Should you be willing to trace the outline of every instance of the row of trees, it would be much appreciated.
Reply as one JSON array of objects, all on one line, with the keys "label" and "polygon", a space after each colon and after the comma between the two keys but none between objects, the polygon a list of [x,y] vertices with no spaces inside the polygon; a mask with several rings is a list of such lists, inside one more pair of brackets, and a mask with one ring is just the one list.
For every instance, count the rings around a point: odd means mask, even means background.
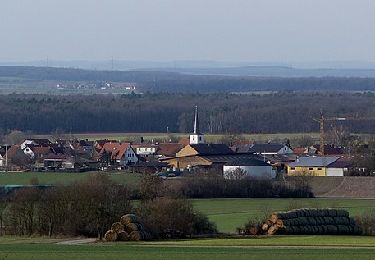
[{"label": "row of trees", "polygon": [[[172,231],[181,235],[207,234],[216,233],[216,226],[208,221],[207,217],[194,209],[189,201],[171,194],[154,193],[152,186],[160,188],[161,183],[159,178],[147,177],[141,182],[140,187],[128,187],[115,184],[104,174],[97,174],[68,186],[42,187],[37,186],[18,189],[9,195],[1,194],[0,199],[0,234],[27,235],[32,235],[36,234],[53,236],[60,235],[81,235],[102,238],[105,231],[111,228],[111,224],[115,222],[123,215],[129,213],[136,213],[147,229],[155,238],[163,238],[166,233]],[[138,198],[136,206],[133,206],[134,198]]]},{"label": "row of trees", "polygon": [[[111,96],[95,95],[89,96],[7,95],[0,96],[0,133],[15,129],[25,131],[30,130],[36,133],[48,133],[53,132],[57,129],[67,132],[167,132],[167,127],[170,132],[192,132],[193,110],[194,105],[199,105],[201,131],[208,133],[254,133],[317,132],[319,128],[318,124],[311,119],[319,117],[320,109],[324,110],[325,116],[375,117],[375,94],[311,94],[304,94],[236,95],[224,94],[156,94]],[[341,127],[350,132],[369,133],[374,132],[375,120],[359,121],[341,121],[337,127]]]}]

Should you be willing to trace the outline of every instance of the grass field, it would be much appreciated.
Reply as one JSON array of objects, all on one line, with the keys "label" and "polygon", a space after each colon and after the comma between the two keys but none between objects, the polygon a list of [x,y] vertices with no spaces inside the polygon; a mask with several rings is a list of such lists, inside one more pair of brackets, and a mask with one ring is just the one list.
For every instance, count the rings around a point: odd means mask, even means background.
[{"label": "grass field", "polygon": [[198,258],[205,259],[320,259],[372,259],[375,252],[375,237],[369,237],[305,236],[279,237],[275,236],[249,239],[207,239],[174,241],[118,243],[97,243],[85,245],[62,245],[54,244],[56,241],[43,242],[30,240],[21,242],[9,241],[9,239],[0,239],[0,259],[194,259]]},{"label": "grass field", "polygon": [[[29,185],[32,178],[37,178],[40,184],[44,185],[49,184],[68,184],[80,180],[84,179],[97,172],[73,173],[62,173],[40,172],[10,172],[6,173],[4,172],[0,172],[0,185]],[[114,173],[107,173],[113,181],[117,183],[124,184],[129,184],[137,182],[141,179],[141,175],[137,174],[122,172]]]},{"label": "grass field", "polygon": [[340,207],[348,210],[352,216],[359,214],[367,209],[371,209],[375,210],[375,199],[344,199],[340,198],[336,199],[329,198],[297,199],[280,199],[274,198],[272,199],[206,199],[192,200],[195,208],[200,211],[208,215],[210,220],[216,223],[219,231],[233,233],[236,231],[236,227],[242,226],[251,218],[257,217],[262,219],[271,212],[276,211],[280,211],[293,208],[312,207]]}]

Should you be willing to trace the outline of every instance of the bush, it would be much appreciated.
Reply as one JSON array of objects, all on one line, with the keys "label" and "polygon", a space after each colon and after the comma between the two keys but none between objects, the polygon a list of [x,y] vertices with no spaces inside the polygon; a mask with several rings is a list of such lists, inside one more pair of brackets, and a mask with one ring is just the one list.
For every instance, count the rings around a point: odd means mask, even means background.
[{"label": "bush", "polygon": [[192,205],[189,201],[181,199],[163,198],[157,198],[153,200],[143,201],[138,209],[139,215],[142,220],[145,227],[155,238],[181,238],[189,235],[208,234],[216,233],[216,229],[215,225],[209,222],[207,217],[201,213],[194,211]]},{"label": "bush", "polygon": [[364,235],[375,235],[375,210],[371,209],[373,210],[367,210],[362,214],[361,215],[356,217],[355,220],[357,224],[361,227]]}]

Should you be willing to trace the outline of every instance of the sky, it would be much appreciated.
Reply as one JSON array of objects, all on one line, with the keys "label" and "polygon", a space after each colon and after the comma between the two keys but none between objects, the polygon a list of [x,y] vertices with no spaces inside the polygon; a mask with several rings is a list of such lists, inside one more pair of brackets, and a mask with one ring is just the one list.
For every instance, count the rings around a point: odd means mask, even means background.
[{"label": "sky", "polygon": [[167,61],[176,60],[205,60],[247,62],[275,62],[344,61],[375,61],[375,0],[370,0],[0,0],[0,62],[29,61],[46,59],[57,60],[82,60],[95,61],[112,59],[125,60]]}]

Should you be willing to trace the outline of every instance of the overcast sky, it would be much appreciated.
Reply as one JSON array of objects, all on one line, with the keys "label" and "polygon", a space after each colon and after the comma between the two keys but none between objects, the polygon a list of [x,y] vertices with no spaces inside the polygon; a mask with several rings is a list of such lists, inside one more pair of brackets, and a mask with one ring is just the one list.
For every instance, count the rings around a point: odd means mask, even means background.
[{"label": "overcast sky", "polygon": [[117,60],[140,60],[159,61],[182,60],[202,60],[268,62],[345,61],[375,61],[375,0],[370,0],[0,0],[0,62],[40,60],[48,57],[52,60],[109,60],[112,56]]}]

